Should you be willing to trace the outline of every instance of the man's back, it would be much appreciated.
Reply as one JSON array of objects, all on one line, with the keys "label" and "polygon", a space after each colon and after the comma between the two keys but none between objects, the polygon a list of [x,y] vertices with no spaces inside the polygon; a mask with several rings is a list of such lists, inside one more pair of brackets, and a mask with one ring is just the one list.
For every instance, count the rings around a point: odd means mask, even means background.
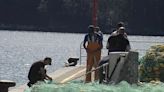
[{"label": "man's back", "polygon": [[36,62],[33,64],[32,65],[30,69],[28,77],[30,80],[33,79],[40,77],[41,76],[40,72],[39,74],[40,68],[44,68],[44,66],[45,66],[43,62],[39,61],[37,62]]},{"label": "man's back", "polygon": [[109,52],[116,51],[126,51],[126,49],[129,44],[129,43],[128,39],[123,36],[125,35],[120,35],[122,34],[115,36],[111,36],[108,40],[109,46],[108,50],[109,48]]}]

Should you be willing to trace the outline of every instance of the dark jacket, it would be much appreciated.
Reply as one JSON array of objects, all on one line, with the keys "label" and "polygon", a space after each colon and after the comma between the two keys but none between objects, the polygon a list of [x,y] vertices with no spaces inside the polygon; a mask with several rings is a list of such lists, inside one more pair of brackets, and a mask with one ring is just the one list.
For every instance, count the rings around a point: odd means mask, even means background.
[{"label": "dark jacket", "polygon": [[115,36],[111,36],[108,38],[108,42],[109,46],[107,47],[108,51],[108,52],[119,51],[127,51],[128,49],[126,48],[131,46],[130,45],[129,40],[125,37],[123,36],[125,35],[120,34]]},{"label": "dark jacket", "polygon": [[29,80],[32,81],[37,81],[45,79],[43,77],[43,76],[40,71],[42,71],[40,69],[45,67],[45,64],[43,62],[39,61],[37,62],[36,62],[33,64],[32,65],[29,72],[28,77]]}]

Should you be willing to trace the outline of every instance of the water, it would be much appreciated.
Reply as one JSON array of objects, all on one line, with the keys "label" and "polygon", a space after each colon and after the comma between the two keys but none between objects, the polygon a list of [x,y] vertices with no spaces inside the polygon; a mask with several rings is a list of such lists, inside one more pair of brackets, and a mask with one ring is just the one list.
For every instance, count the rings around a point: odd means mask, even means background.
[{"label": "water", "polygon": [[[47,66],[48,73],[55,71],[57,69],[62,68],[69,57],[78,57],[79,59],[80,53],[79,54],[80,48],[80,44],[83,40],[85,34],[65,33],[60,33],[40,32],[30,32],[4,31],[0,31],[0,80],[5,79],[15,81],[17,84],[17,86],[22,84],[27,83],[27,75],[30,67],[32,63],[38,60],[44,59],[47,56],[51,57],[53,61],[51,66]],[[158,44],[163,41],[164,37],[156,36],[129,36],[129,39],[131,43],[133,51],[134,50],[136,50],[140,52],[140,58],[144,55],[146,48],[147,50],[150,46],[154,44]],[[109,35],[104,35],[104,47],[106,44],[106,39],[107,41]],[[103,49],[103,56],[107,54],[105,49]],[[85,54],[85,51],[83,51],[83,54]],[[82,59],[83,61],[86,59]]]}]

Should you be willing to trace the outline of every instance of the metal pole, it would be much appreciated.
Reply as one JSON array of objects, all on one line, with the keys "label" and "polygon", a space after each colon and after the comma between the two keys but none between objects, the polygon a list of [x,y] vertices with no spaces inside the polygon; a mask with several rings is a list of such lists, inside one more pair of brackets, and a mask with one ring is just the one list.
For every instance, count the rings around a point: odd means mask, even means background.
[{"label": "metal pole", "polygon": [[93,0],[93,6],[92,13],[93,11],[92,16],[92,21],[95,28],[97,25],[97,17],[98,5],[98,0]]},{"label": "metal pole", "polygon": [[79,58],[80,64],[81,66],[82,54],[82,50],[81,52],[83,42],[83,40],[80,44],[80,57]]}]

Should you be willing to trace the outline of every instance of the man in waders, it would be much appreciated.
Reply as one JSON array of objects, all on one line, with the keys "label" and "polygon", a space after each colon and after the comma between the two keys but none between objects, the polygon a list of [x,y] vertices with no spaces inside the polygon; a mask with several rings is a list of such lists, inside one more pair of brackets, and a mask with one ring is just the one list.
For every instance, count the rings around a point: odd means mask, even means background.
[{"label": "man in waders", "polygon": [[38,61],[34,63],[33,63],[30,69],[28,76],[29,81],[27,85],[30,87],[34,84],[39,81],[45,81],[43,80],[47,79],[52,81],[52,78],[47,75],[46,72],[45,65],[51,65],[51,61],[52,61],[50,57],[47,57],[43,60]]},{"label": "man in waders", "polygon": [[[94,27],[95,26],[91,25],[88,27],[88,31],[89,33],[85,36],[83,46],[85,49],[87,53],[87,61],[86,70],[87,76],[86,74],[86,78],[85,82],[88,83],[86,82],[91,82],[91,73],[88,73],[89,72],[92,70],[92,66],[93,67],[95,68],[99,66],[98,65],[101,55],[101,50],[103,46],[102,44],[102,40],[101,36],[94,32]],[[97,80],[99,79],[98,76],[98,70],[96,70],[95,73],[95,79],[93,80]]]}]

